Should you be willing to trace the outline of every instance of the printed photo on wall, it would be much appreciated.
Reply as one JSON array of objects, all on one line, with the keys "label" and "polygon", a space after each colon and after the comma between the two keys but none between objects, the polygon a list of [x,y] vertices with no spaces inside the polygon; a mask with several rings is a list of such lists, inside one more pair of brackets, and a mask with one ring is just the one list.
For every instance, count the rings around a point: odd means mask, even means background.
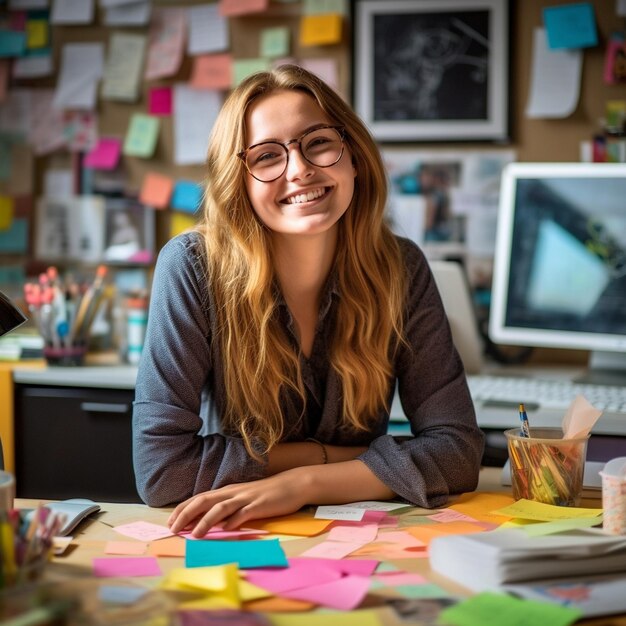
[{"label": "printed photo on wall", "polygon": [[137,201],[126,198],[107,198],[106,202],[105,223],[105,238],[103,259],[108,262],[114,262],[138,264],[148,264],[153,261],[155,248],[155,227],[154,212]]}]

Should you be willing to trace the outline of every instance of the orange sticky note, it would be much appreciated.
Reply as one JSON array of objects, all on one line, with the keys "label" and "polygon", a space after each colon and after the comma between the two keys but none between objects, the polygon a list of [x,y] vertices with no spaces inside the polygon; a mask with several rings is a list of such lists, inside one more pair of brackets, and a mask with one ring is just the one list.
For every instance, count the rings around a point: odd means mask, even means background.
[{"label": "orange sticky note", "polygon": [[194,88],[225,90],[230,89],[232,82],[233,71],[232,70],[232,56],[229,54],[215,54],[211,55],[201,55],[195,57],[189,85]]},{"label": "orange sticky note", "polygon": [[153,172],[149,172],[144,178],[139,199],[141,203],[159,209],[163,209],[167,207],[173,190],[174,182],[172,178]]},{"label": "orange sticky note", "polygon": [[146,552],[147,544],[143,542],[123,541],[108,541],[105,545],[105,554],[122,555],[142,555]]},{"label": "orange sticky note", "polygon": [[447,523],[441,523],[408,527],[403,529],[428,546],[431,540],[439,536],[451,534],[470,534],[480,532],[485,532],[484,528],[478,524],[469,522],[451,522]]},{"label": "orange sticky note", "polygon": [[185,539],[178,536],[173,536],[151,542],[148,548],[148,554],[157,557],[185,557]]},{"label": "orange sticky note", "polygon": [[220,15],[230,17],[263,11],[267,9],[269,4],[269,0],[220,0],[219,5],[219,11]]},{"label": "orange sticky note", "polygon": [[296,513],[291,515],[261,520],[256,520],[250,522],[250,526],[260,530],[265,530],[271,533],[288,535],[311,536],[317,535],[323,532],[334,520],[317,519],[309,515],[301,513]]},{"label": "orange sticky note", "polygon": [[451,504],[448,508],[467,515],[479,521],[483,521],[499,525],[512,518],[492,513],[494,511],[498,509],[503,508],[515,502],[514,498],[510,495],[501,493],[479,493],[474,492],[463,494]]},{"label": "orange sticky note", "polygon": [[343,20],[341,14],[323,14],[321,15],[306,15],[301,18],[300,27],[300,45],[306,46],[331,45],[341,43]]},{"label": "orange sticky note", "polygon": [[245,603],[245,611],[266,612],[272,613],[277,612],[298,612],[311,610],[315,605],[309,602],[278,597],[270,597]]}]

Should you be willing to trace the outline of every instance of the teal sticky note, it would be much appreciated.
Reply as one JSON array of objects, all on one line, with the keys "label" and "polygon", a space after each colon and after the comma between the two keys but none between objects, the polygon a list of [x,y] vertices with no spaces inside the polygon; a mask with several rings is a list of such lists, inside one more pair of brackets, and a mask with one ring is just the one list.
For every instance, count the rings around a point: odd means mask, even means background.
[{"label": "teal sticky note", "polygon": [[0,180],[9,180],[11,176],[12,154],[12,144],[10,141],[0,138]]},{"label": "teal sticky note", "polygon": [[289,54],[290,31],[288,27],[265,28],[261,33],[261,41],[260,50],[261,56],[270,58],[286,56]]},{"label": "teal sticky note", "polygon": [[12,224],[8,229],[0,230],[0,253],[15,254],[19,254],[27,252],[28,244],[28,220],[24,218],[18,218],[13,220]]},{"label": "teal sticky note", "polygon": [[288,567],[288,562],[278,539],[270,540],[255,540],[235,541],[187,540],[185,546],[185,567],[194,567],[213,566],[231,563],[237,563],[240,568],[273,567]]},{"label": "teal sticky note", "polygon": [[202,197],[202,189],[197,183],[190,181],[180,180],[175,183],[170,202],[171,208],[190,213],[195,213],[200,206]]},{"label": "teal sticky note", "polygon": [[26,47],[26,33],[24,32],[2,29],[0,32],[0,58],[14,57],[18,57],[24,54]]},{"label": "teal sticky note", "polygon": [[592,4],[587,2],[560,6],[546,7],[543,10],[544,25],[547,31],[548,45],[550,49],[572,49],[589,47],[598,45],[598,39],[594,11]]}]

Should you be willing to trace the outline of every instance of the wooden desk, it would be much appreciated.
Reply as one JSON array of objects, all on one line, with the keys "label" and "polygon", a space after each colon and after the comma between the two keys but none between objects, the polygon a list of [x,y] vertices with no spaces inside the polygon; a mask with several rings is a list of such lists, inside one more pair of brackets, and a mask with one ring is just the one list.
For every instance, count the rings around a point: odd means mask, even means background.
[{"label": "wooden desk", "polygon": [[[63,584],[75,594],[78,588],[85,607],[97,602],[98,585],[113,584],[110,579],[94,579],[91,575],[92,558],[103,556],[104,542],[123,538],[111,528],[121,524],[142,520],[164,525],[172,509],[156,509],[138,504],[102,504],[102,513],[81,524],[66,555],[54,558],[46,573],[46,578]],[[430,571],[427,558],[390,561],[400,569],[422,574],[451,593],[463,597],[471,595],[469,591]],[[480,478],[479,491],[510,493],[510,488],[500,485],[500,468],[482,468]],[[163,592],[157,592],[150,595],[147,605],[139,604],[133,610],[148,609],[157,613],[175,608],[174,599]],[[297,556],[326,536],[325,534],[315,537],[280,542],[287,556]],[[362,608],[376,608],[380,613],[383,623],[395,626],[402,624],[390,608],[380,606],[368,598]],[[584,620],[584,624],[599,626],[611,624],[626,626],[626,615],[622,616]],[[183,566],[183,558],[160,558],[159,562],[164,573]],[[129,585],[152,588],[155,583],[154,579],[133,578],[123,582]],[[38,505],[36,501],[18,500],[16,505],[26,508]],[[600,499],[583,501],[581,506],[600,507]]]}]

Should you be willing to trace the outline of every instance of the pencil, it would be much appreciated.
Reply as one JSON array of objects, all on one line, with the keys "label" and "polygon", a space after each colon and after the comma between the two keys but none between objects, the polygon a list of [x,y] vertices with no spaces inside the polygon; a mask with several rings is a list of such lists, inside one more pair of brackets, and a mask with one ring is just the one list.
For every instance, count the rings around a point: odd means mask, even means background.
[{"label": "pencil", "polygon": [[521,424],[520,435],[521,436],[530,438],[530,431],[528,419],[525,409],[524,404],[519,404],[519,416]]}]

